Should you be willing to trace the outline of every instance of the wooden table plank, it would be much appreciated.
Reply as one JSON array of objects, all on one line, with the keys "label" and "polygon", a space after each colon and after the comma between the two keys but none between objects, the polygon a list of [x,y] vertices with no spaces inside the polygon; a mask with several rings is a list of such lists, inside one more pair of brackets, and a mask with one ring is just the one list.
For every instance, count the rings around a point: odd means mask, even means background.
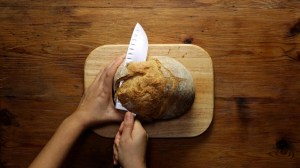
[{"label": "wooden table plank", "polygon": [[[0,167],[26,167],[51,136],[61,121],[75,110],[83,91],[83,67],[86,56],[96,47],[106,44],[128,44],[132,29],[137,21],[141,22],[152,44],[185,43],[192,43],[202,47],[209,53],[213,60],[215,81],[215,108],[213,122],[207,131],[199,137],[184,139],[150,139],[147,158],[149,167],[298,167],[300,160],[299,156],[300,128],[300,77],[299,73],[300,47],[300,2],[296,0],[240,1],[219,0],[186,2],[182,0],[170,1],[132,1],[125,3],[119,0],[105,1],[55,1],[1,0],[0,5],[0,63],[1,67],[0,90]],[[91,132],[86,132],[79,141],[65,163],[66,167],[108,167],[112,165],[112,140],[99,137]]]},{"label": "wooden table plank", "polygon": [[277,8],[286,9],[284,8],[292,9],[296,9],[300,6],[300,2],[296,0],[292,0],[288,1],[284,0],[271,0],[263,1],[259,0],[245,1],[219,0],[195,0],[191,1],[181,0],[160,0],[152,1],[154,0],[133,1],[129,1],[125,3],[122,1],[118,0],[102,1],[86,0],[83,2],[80,0],[74,0],[66,2],[64,1],[41,0],[33,1],[28,2],[28,0],[12,0],[10,1],[4,1],[0,2],[0,6],[19,7],[33,7],[31,6],[38,7],[85,7],[100,8],[98,7],[105,8],[155,8],[186,8],[190,7],[195,8],[207,8],[207,7],[211,8],[216,7],[224,9],[229,8],[269,8],[267,9],[273,8]]}]

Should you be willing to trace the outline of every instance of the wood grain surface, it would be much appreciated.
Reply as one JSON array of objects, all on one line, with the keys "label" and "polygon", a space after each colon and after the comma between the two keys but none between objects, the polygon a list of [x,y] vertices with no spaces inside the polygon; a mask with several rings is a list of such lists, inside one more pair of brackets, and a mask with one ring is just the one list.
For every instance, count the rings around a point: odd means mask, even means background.
[{"label": "wood grain surface", "polygon": [[[149,47],[148,55],[154,57],[167,56],[175,59],[184,65],[191,74],[194,82],[195,92],[195,99],[191,109],[181,116],[171,120],[160,121],[144,124],[144,126],[150,138],[154,137],[159,138],[167,138],[192,137],[197,136],[204,132],[209,126],[212,120],[213,114],[214,101],[213,82],[213,67],[211,58],[206,51],[196,45],[186,44],[150,44]],[[128,45],[106,45],[95,48],[89,55],[86,60],[84,70],[84,84],[86,90],[93,81],[99,72],[100,69],[104,69],[113,59],[115,55],[121,55],[127,52]],[[96,133],[104,137],[114,138],[119,128],[120,123],[113,123],[101,127],[95,130]]]},{"label": "wood grain surface", "polygon": [[[152,44],[167,44],[190,43],[203,47],[210,55],[213,61],[215,89],[215,109],[212,124],[202,135],[192,138],[164,139],[149,139],[147,157],[148,167],[292,167],[299,167],[300,159],[300,39],[300,2],[296,0],[246,0],[242,1],[228,0],[173,0],[151,0],[137,1],[105,0],[101,1],[87,0],[52,1],[48,0],[0,0],[0,63],[1,67],[0,90],[0,168],[26,168],[49,139],[63,119],[75,110],[83,92],[83,72],[85,59],[94,48],[107,44],[128,44],[133,26],[138,22],[142,24]],[[88,130],[81,137],[65,162],[63,167],[112,167],[112,139],[103,138]]]}]

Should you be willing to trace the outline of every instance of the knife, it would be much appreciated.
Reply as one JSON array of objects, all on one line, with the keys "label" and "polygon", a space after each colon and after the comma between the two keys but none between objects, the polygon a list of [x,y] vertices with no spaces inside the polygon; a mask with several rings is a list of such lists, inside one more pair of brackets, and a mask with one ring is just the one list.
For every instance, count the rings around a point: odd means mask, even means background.
[{"label": "knife", "polygon": [[[130,42],[128,47],[126,56],[125,61],[125,67],[128,63],[133,62],[141,62],[146,61],[148,52],[148,39],[146,34],[144,30],[140,24],[138,23],[137,23],[133,31]],[[115,107],[117,109],[128,111],[121,103],[117,97]],[[121,81],[120,83],[120,87],[122,85],[123,81]],[[135,115],[137,114],[133,112]]]}]

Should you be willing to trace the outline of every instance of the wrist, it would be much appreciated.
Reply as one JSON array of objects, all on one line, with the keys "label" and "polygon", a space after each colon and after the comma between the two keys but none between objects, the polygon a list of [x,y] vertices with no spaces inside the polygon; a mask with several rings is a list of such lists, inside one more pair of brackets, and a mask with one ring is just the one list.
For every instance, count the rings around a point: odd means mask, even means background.
[{"label": "wrist", "polygon": [[132,166],[124,166],[124,168],[146,168],[146,164],[144,163],[140,164],[136,164]]},{"label": "wrist", "polygon": [[139,164],[135,167],[138,168],[146,168],[146,164],[147,163],[143,162]]},{"label": "wrist", "polygon": [[77,114],[76,112],[72,114],[65,119],[64,122],[68,123],[68,124],[73,126],[75,128],[81,131],[83,131],[88,128],[88,125],[86,121],[80,117],[78,113]]},{"label": "wrist", "polygon": [[126,164],[121,166],[125,167],[123,168],[146,168],[146,162],[144,161],[136,161],[138,162],[131,161],[131,163],[126,165]]},{"label": "wrist", "polygon": [[99,117],[97,118],[92,116],[88,114],[88,112],[81,110],[77,110],[69,117],[73,118],[85,128],[83,129],[87,129],[93,127],[97,125],[102,124],[106,122],[105,118],[101,117]]},{"label": "wrist", "polygon": [[140,163],[137,168],[146,168],[146,162],[144,161]]}]

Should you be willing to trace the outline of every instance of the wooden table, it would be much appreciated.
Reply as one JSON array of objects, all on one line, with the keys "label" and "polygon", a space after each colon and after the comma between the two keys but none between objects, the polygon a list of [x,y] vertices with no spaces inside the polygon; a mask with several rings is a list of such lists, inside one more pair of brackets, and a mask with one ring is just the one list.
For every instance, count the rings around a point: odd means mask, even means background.
[{"label": "wooden table", "polygon": [[[207,1],[162,0],[154,2],[149,0],[125,3],[121,0],[101,1],[97,2],[90,0],[57,1],[1,0],[0,5],[0,53],[1,73],[0,84],[1,94],[0,119],[1,127],[0,168],[16,168],[27,167],[49,139],[63,119],[76,109],[83,91],[83,68],[86,57],[96,47],[107,44],[128,44],[132,29],[136,22],[140,22],[146,31],[151,44],[161,44],[191,43],[202,47],[212,56],[215,79],[215,106],[213,122],[205,133],[195,138],[161,139],[150,139],[147,154],[148,167],[296,167],[300,165],[300,22],[300,1],[263,0],[244,1],[216,0]],[[65,167],[112,167],[112,149],[113,139],[102,138],[88,130],[78,141],[65,163]]]}]

